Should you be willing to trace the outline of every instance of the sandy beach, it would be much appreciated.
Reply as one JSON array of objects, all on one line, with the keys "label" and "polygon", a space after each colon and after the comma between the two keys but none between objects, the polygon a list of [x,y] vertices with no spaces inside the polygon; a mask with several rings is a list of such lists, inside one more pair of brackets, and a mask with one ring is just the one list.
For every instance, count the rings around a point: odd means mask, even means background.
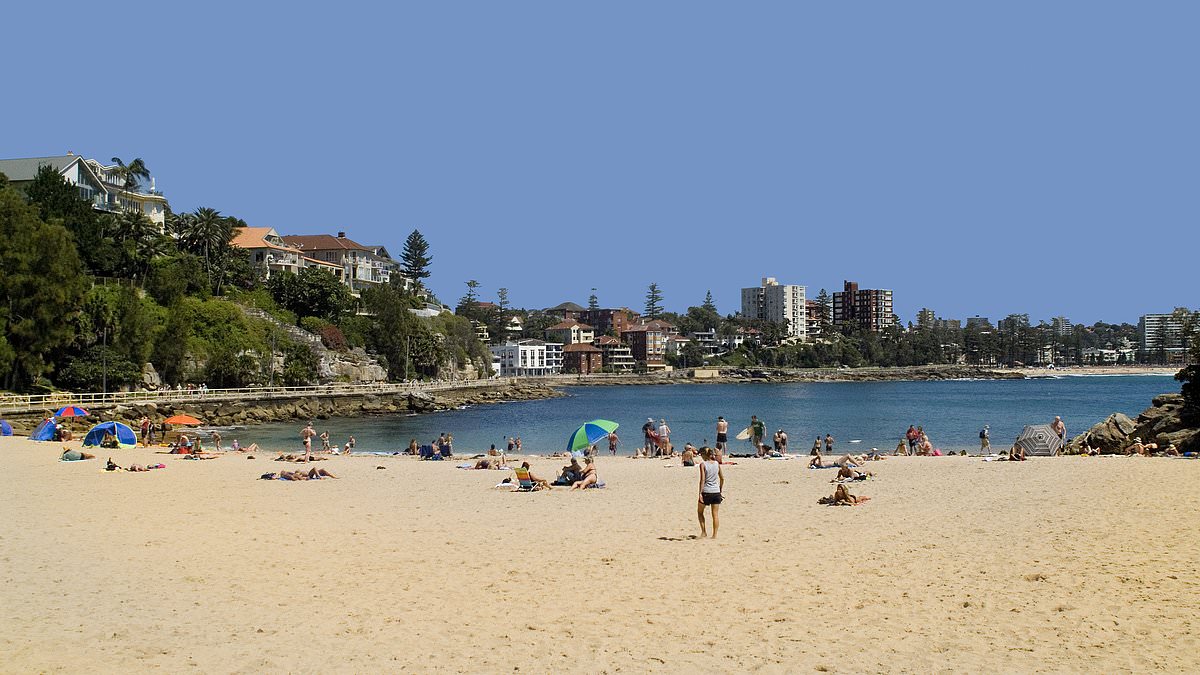
[{"label": "sandy beach", "polygon": [[[601,457],[598,467],[607,489],[514,494],[492,489],[506,472],[458,470],[453,464],[391,457],[336,458],[318,463],[342,479],[299,483],[256,480],[261,473],[294,466],[232,454],[198,463],[146,450],[102,451],[96,461],[60,463],[58,445],[3,437],[0,542],[0,672],[349,672],[412,671],[487,672],[1093,672],[1194,671],[1199,667],[1200,583],[1193,572],[1200,548],[1194,517],[1200,507],[1200,461],[1134,458],[1042,457],[1023,463],[986,463],[977,458],[894,458],[871,464],[880,477],[852,489],[873,499],[859,507],[823,507],[816,500],[832,492],[830,470],[806,470],[804,461],[741,460],[728,468],[720,537],[695,541],[696,470],[659,461]],[[104,473],[103,460],[111,454],[119,464],[163,462],[168,468],[146,473]],[[563,460],[534,458],[534,471],[553,475]]]}]

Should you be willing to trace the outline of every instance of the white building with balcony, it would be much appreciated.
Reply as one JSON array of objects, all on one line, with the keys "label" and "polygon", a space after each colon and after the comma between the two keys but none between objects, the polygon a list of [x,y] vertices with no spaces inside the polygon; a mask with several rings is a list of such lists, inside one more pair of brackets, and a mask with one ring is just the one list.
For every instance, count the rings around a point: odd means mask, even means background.
[{"label": "white building with balcony", "polygon": [[0,172],[6,175],[13,186],[21,190],[33,181],[42,166],[48,166],[58,173],[65,181],[78,189],[81,197],[89,202],[94,209],[111,213],[132,212],[142,213],[164,232],[168,200],[157,190],[153,177],[148,190],[143,190],[139,182],[131,189],[126,189],[124,176],[120,172],[120,165],[106,165],[96,160],[68,153],[62,156],[56,156],[0,160]]},{"label": "white building with balcony", "polygon": [[774,277],[766,277],[761,280],[761,287],[743,288],[741,293],[742,301],[741,315],[748,319],[755,319],[780,324],[784,327],[784,333],[787,338],[803,341],[807,336],[807,310],[804,286],[779,284]]},{"label": "white building with balcony", "polygon": [[563,345],[558,343],[549,343],[534,339],[526,339],[489,347],[493,355],[493,369],[498,363],[498,374],[502,377],[531,377],[553,375],[561,373],[563,362]]}]

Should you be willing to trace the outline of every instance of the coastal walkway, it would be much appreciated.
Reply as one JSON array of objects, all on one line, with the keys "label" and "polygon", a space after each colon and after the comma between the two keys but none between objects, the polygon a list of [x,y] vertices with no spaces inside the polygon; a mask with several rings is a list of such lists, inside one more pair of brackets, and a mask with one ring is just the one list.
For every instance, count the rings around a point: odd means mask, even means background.
[{"label": "coastal walkway", "polygon": [[288,387],[250,387],[244,388],[78,393],[62,392],[34,395],[6,394],[0,396],[0,414],[40,414],[53,411],[68,405],[76,405],[86,408],[90,406],[113,406],[152,403],[246,402],[282,399],[299,399],[317,396],[325,397],[429,393],[437,391],[508,386],[517,382],[517,378],[494,378],[480,380],[355,384],[336,384]]}]

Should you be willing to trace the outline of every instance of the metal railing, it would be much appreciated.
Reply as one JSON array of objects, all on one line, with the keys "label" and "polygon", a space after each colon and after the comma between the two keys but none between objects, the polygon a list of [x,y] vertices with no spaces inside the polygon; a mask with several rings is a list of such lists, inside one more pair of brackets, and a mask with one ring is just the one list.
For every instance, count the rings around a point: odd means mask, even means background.
[{"label": "metal railing", "polygon": [[516,378],[494,378],[479,380],[440,381],[420,381],[401,383],[340,384],[288,387],[249,387],[245,388],[81,393],[59,392],[50,394],[28,395],[8,394],[0,395],[0,413],[23,413],[52,411],[67,405],[90,406],[103,406],[145,403],[193,403],[235,401],[247,401],[316,396],[386,395],[511,385]]}]

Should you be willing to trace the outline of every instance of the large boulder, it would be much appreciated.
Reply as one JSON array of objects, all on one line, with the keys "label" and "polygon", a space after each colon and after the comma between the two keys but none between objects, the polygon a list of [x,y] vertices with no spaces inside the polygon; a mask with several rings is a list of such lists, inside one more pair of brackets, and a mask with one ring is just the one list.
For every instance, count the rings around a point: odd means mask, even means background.
[{"label": "large boulder", "polygon": [[1131,434],[1136,430],[1137,426],[1133,420],[1123,413],[1114,413],[1104,421],[1094,426],[1081,436],[1081,440],[1092,447],[1097,447],[1103,452],[1109,453],[1118,452],[1124,449]]}]

